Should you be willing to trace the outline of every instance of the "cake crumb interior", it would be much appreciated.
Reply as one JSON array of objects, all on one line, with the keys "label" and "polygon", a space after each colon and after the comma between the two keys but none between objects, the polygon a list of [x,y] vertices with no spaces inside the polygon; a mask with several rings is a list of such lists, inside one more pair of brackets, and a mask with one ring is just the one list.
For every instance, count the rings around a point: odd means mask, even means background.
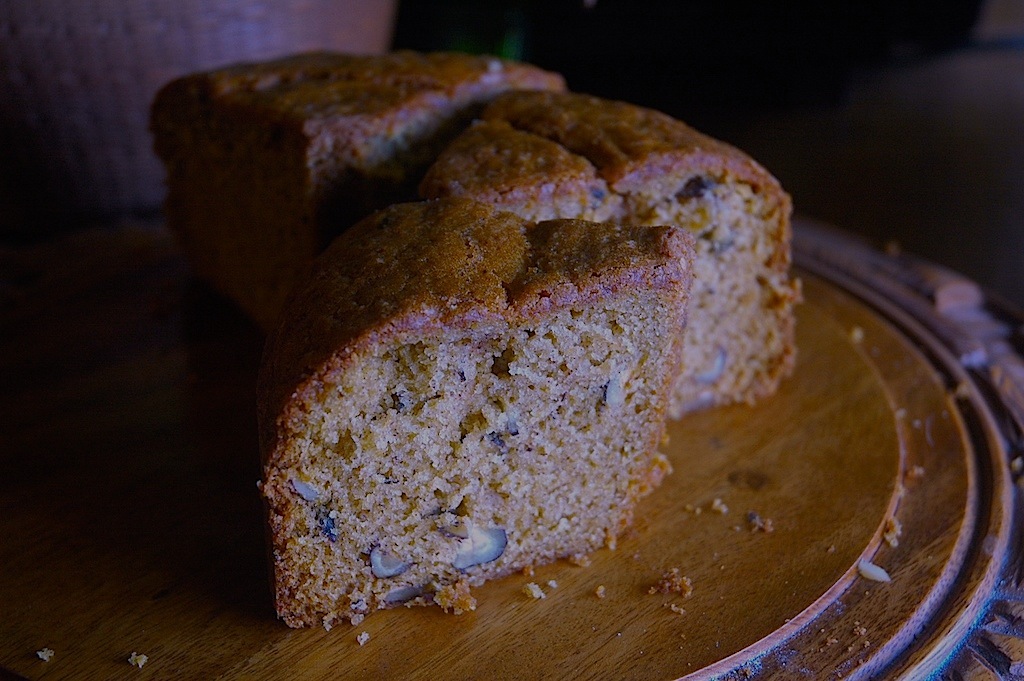
[{"label": "cake crumb interior", "polygon": [[606,300],[598,307],[575,307],[558,311],[537,322],[457,329],[381,346],[354,361],[335,383],[324,384],[308,407],[302,433],[292,433],[290,449],[266,479],[290,500],[291,512],[281,515],[287,546],[279,550],[278,576],[305,581],[291,585],[297,615],[334,613],[350,619],[368,611],[408,602],[429,602],[458,583],[472,585],[559,558],[584,554],[610,544],[631,519],[633,503],[661,480],[668,462],[653,452],[661,433],[658,421],[668,398],[665,381],[677,360],[664,340],[676,315],[654,290],[641,289]]}]

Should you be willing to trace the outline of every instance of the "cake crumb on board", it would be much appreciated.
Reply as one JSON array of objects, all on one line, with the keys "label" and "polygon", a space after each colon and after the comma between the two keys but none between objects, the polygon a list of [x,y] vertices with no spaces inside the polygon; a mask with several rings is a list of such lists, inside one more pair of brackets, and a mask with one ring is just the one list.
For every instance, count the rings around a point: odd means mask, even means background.
[{"label": "cake crumb on board", "polygon": [[546,598],[546,595],[540,586],[534,582],[529,582],[524,585],[522,590],[526,595],[538,600]]},{"label": "cake crumb on board", "polygon": [[133,652],[128,658],[128,663],[140,669],[148,662],[148,655],[138,653],[133,651]]},{"label": "cake crumb on board", "polygon": [[648,593],[653,594],[659,593],[666,594],[673,593],[678,594],[685,598],[689,598],[692,594],[693,590],[692,581],[689,577],[682,575],[678,567],[674,567],[664,573],[657,583],[649,588]]},{"label": "cake crumb on board", "polygon": [[36,651],[36,655],[44,662],[49,662],[53,658],[54,654],[54,650],[47,647],[45,647],[40,650]]},{"label": "cake crumb on board", "polygon": [[887,544],[893,548],[897,547],[899,543],[899,539],[902,534],[902,524],[895,518],[891,517],[886,520],[883,537]]}]

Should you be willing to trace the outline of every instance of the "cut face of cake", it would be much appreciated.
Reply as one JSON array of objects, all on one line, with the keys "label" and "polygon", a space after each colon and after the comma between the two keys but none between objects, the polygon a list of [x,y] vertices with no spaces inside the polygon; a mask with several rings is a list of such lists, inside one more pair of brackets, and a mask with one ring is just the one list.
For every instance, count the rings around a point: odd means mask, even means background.
[{"label": "cut face of cake", "polygon": [[293,283],[334,236],[360,218],[395,201],[415,199],[415,186],[427,165],[494,95],[513,88],[563,89],[562,77],[537,68],[491,57],[456,54],[400,52],[372,57],[318,52],[184,76],[166,85],[155,98],[151,119],[156,151],[167,169],[166,217],[195,271],[267,329],[271,328]]},{"label": "cut face of cake", "polygon": [[675,418],[693,409],[719,404],[755,401],[774,392],[782,379],[792,371],[795,356],[793,306],[800,299],[799,283],[790,277],[790,198],[768,172],[739,150],[705,136],[663,113],[625,103],[572,93],[521,93],[502,94],[485,109],[482,119],[456,139],[433,164],[419,187],[423,197],[461,196],[490,202],[529,219],[574,218],[597,221],[611,220],[642,224],[668,224],[685,229],[696,238],[696,256],[688,324],[683,345],[683,369],[675,388],[671,412]]},{"label": "cut face of cake", "polygon": [[534,223],[486,205],[464,200],[444,200],[388,207],[345,233],[317,260],[311,278],[297,288],[277,331],[270,336],[260,378],[259,404],[264,473],[261,488],[268,504],[274,554],[277,613],[291,626],[359,620],[371,611],[405,603],[438,605],[459,612],[475,607],[468,588],[498,576],[611,545],[631,520],[636,502],[658,484],[669,466],[657,452],[679,356],[693,257],[692,239],[682,229],[562,220]]}]

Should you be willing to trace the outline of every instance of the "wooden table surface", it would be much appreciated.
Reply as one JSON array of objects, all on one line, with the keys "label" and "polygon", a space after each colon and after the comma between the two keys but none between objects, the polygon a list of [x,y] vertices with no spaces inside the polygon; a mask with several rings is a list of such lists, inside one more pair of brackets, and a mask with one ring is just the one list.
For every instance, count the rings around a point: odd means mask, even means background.
[{"label": "wooden table surface", "polygon": [[[969,280],[911,258],[886,256],[812,224],[801,224],[796,249],[807,300],[799,311],[797,372],[778,395],[753,408],[738,406],[696,414],[671,425],[668,454],[676,472],[641,506],[638,523],[614,551],[599,550],[588,567],[559,563],[477,589],[478,611],[457,617],[432,608],[402,608],[373,615],[357,627],[290,630],[274,618],[268,588],[258,477],[253,392],[263,338],[239,314],[193,281],[171,239],[158,224],[93,230],[27,249],[0,251],[0,619],[0,679],[261,678],[842,678],[943,676],[970,679],[1017,678],[1024,665],[1020,476],[1024,452],[1024,368],[1021,318],[991,302]],[[693,580],[692,596],[647,592],[672,567]],[[865,578],[864,562],[884,568],[891,582]],[[547,596],[539,601],[522,592],[527,582],[539,584]],[[128,664],[133,652],[148,656],[141,670]],[[771,522],[767,533],[750,514]]]}]

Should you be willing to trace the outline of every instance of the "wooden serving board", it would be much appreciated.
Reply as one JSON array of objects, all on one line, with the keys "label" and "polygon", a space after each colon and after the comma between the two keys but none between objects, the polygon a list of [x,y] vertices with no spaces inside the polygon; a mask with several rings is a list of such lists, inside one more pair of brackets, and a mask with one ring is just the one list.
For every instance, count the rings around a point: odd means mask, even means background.
[{"label": "wooden serving board", "polygon": [[[988,300],[969,281],[910,258],[882,254],[812,224],[800,224],[796,249],[806,301],[799,310],[797,371],[776,396],[754,407],[738,406],[695,414],[671,425],[667,453],[675,471],[641,507],[636,525],[613,550],[596,552],[588,566],[559,563],[479,587],[477,611],[455,617],[434,608],[405,608],[373,614],[358,626],[290,630],[275,619],[270,601],[260,505],[253,394],[262,338],[225,304],[194,283],[167,233],[157,226],[96,230],[30,249],[0,254],[0,679],[637,678],[831,678],[948,676],[969,679],[1017,678],[1024,669],[1024,595],[1019,537],[1024,376],[1020,317]],[[649,592],[673,568],[692,582],[691,594]],[[872,581],[857,568],[864,561],[883,568],[892,581]],[[141,670],[127,662],[134,652],[148,656]],[[545,598],[527,596],[527,583],[538,584]]]}]

